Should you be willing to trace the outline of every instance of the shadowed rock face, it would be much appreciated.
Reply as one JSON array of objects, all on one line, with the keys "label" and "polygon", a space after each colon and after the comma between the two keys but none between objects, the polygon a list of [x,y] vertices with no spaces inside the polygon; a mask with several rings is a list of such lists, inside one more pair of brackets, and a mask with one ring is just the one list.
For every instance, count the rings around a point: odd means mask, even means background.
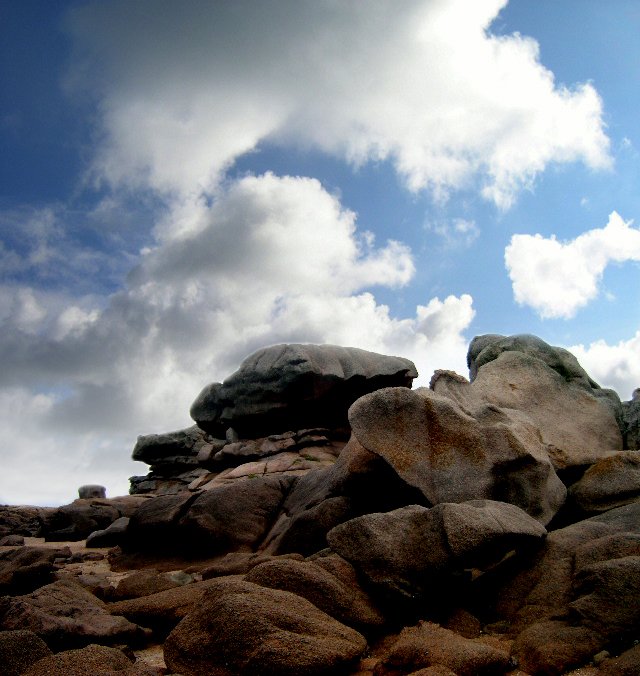
[{"label": "shadowed rock face", "polygon": [[377,354],[360,349],[327,345],[307,345],[294,344],[273,346],[258,351],[246,359],[237,371],[223,382],[206,386],[192,405],[191,415],[200,427],[213,434],[221,434],[228,426],[236,429],[241,435],[249,438],[290,429],[319,426],[338,428],[347,426],[346,412],[351,403],[364,394],[383,387],[396,386],[410,387],[413,379],[418,375],[415,366],[408,359]]}]

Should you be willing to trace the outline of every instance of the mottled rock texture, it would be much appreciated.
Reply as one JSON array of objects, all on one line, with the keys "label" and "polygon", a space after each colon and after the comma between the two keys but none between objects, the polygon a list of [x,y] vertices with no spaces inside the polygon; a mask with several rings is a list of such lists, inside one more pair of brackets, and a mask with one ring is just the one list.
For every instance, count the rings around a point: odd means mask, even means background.
[{"label": "mottled rock texture", "polygon": [[239,369],[222,383],[215,383],[204,388],[193,404],[190,413],[200,427],[214,434],[219,434],[229,427],[236,429],[241,436],[252,437],[306,427],[322,426],[332,428],[343,427],[347,425],[346,412],[350,404],[362,395],[382,387],[393,386],[410,386],[417,373],[414,364],[405,358],[387,356],[359,349],[328,345],[310,345],[290,344],[265,348],[248,357],[241,365]]}]

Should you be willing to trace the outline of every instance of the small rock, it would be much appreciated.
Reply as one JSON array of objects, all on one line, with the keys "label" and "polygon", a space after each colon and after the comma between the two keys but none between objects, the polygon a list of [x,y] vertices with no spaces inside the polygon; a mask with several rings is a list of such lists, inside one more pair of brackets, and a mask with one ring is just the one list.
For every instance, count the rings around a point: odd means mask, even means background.
[{"label": "small rock", "polygon": [[106,487],[99,485],[84,485],[79,487],[78,494],[80,499],[101,498],[106,498]]}]

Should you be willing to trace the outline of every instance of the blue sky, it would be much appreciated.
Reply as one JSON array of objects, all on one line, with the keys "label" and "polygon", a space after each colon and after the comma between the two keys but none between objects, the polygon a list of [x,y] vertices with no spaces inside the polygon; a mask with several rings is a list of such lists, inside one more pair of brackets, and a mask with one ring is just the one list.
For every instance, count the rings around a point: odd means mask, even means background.
[{"label": "blue sky", "polygon": [[204,384],[227,377],[253,349],[279,342],[326,342],[352,345],[413,358],[425,385],[436,367],[466,373],[465,356],[469,340],[478,333],[532,333],[573,350],[594,379],[628,399],[640,382],[640,274],[639,185],[640,9],[636,1],[554,0],[427,0],[208,2],[155,0],[51,3],[23,0],[0,3],[0,355],[0,428],[4,434],[0,503],[58,504],[70,500],[81,483],[104,483],[111,495],[126,492],[128,475],[147,471],[129,458],[136,436],[189,426],[188,407]]}]

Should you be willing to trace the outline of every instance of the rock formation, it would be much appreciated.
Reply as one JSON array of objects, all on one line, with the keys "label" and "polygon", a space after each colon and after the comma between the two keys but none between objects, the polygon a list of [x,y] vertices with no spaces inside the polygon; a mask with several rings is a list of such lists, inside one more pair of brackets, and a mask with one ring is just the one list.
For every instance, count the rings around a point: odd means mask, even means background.
[{"label": "rock formation", "polygon": [[[593,381],[571,354],[530,335],[507,337],[493,334],[474,338],[468,352],[470,380],[452,372],[436,371],[429,388],[410,389],[416,370],[409,360],[332,346],[282,345],[255,352],[228,380],[205,387],[191,409],[197,424],[182,431],[139,437],[132,457],[151,466],[148,476],[132,478],[132,496],[106,499],[83,487],[80,500],[56,509],[0,507],[0,600],[0,654],[15,674],[73,673],[278,675],[550,676],[586,666],[585,676],[640,674],[640,456],[638,452],[639,396],[626,403]],[[30,541],[38,536],[58,545]]]}]

